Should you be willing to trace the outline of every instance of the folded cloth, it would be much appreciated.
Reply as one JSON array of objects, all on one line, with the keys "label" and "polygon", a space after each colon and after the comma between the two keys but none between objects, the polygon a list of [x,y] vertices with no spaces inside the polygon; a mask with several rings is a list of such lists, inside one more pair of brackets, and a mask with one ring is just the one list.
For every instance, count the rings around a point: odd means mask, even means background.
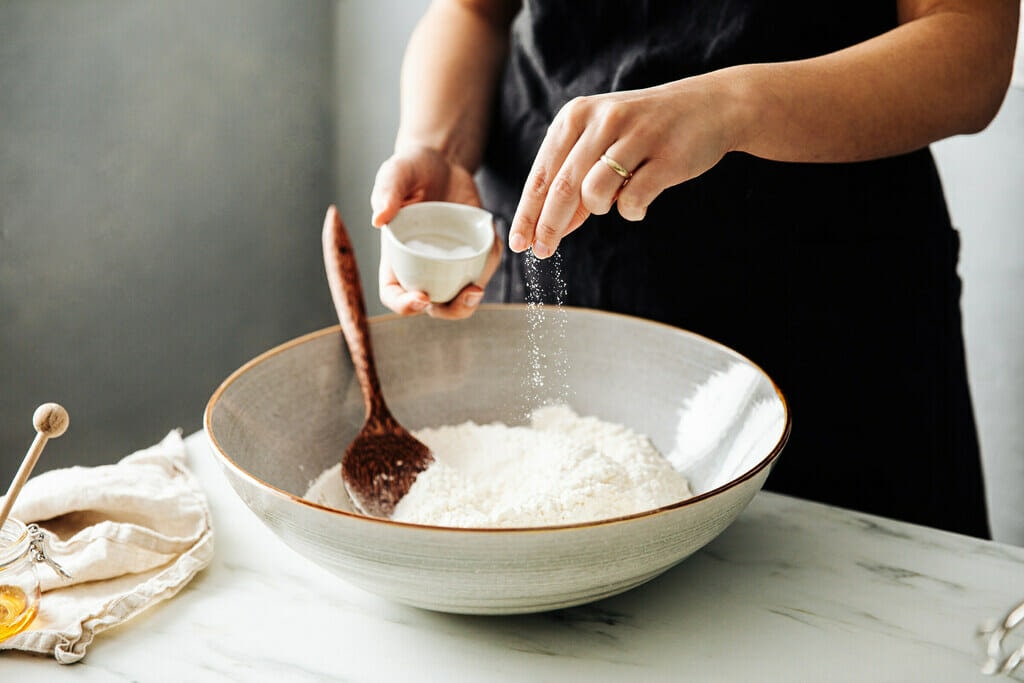
[{"label": "folded cloth", "polygon": [[42,595],[39,612],[30,629],[0,643],[0,649],[13,649],[53,655],[60,663],[72,663],[82,659],[96,634],[123,623],[160,601],[171,598],[212,560],[213,532],[210,513],[203,491],[187,467],[185,446],[179,431],[172,431],[158,444],[132,454],[113,465],[52,470],[28,480],[10,515],[28,524],[35,523],[44,531],[46,554],[72,576],[67,580],[41,562],[38,566]]}]

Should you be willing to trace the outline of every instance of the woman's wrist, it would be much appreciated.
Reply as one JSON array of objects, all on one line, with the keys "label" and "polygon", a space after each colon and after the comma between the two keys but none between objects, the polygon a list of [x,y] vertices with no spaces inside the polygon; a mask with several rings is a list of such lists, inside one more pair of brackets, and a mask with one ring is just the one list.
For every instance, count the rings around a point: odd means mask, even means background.
[{"label": "woman's wrist", "polygon": [[480,150],[475,148],[480,146],[470,144],[459,135],[438,130],[428,131],[403,131],[401,127],[395,141],[394,151],[396,155],[420,153],[425,153],[444,158],[449,163],[466,169],[473,173],[479,164]]},{"label": "woman's wrist", "polygon": [[720,125],[721,144],[724,152],[738,151],[750,152],[758,129],[758,122],[762,120],[771,104],[763,85],[757,82],[756,65],[731,67],[707,74],[707,95],[710,107],[715,113]]}]

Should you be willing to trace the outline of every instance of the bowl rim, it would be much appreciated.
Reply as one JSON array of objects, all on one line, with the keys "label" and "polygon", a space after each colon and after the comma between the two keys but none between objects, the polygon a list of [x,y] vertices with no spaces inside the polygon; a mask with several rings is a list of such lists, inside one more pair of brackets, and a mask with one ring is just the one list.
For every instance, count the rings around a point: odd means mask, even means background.
[{"label": "bowl rim", "polygon": [[[408,528],[458,533],[486,533],[505,534],[532,533],[608,526],[661,515],[694,505],[738,486],[754,477],[774,462],[781,453],[791,434],[792,418],[785,396],[772,377],[749,358],[720,342],[683,328],[637,316],[582,307],[562,305],[562,309],[597,316],[617,317],[662,327],[677,333],[699,338],[725,351],[755,368],[770,384],[782,406],[785,422],[778,440],[767,455],[741,475],[713,489],[670,504],[632,514],[581,522],[557,525],[502,527],[453,527],[397,521],[334,508],[303,498],[263,480],[244,469],[228,455],[213,432],[212,415],[220,398],[235,381],[253,367],[281,353],[320,337],[341,333],[340,324],[312,331],[279,344],[248,360],[222,381],[208,400],[203,416],[203,430],[213,455],[243,478],[277,498],[344,517],[356,521]],[[487,303],[479,305],[479,310],[529,309],[529,304],[504,303]],[[389,313],[370,317],[370,324],[403,318],[400,314]]]}]

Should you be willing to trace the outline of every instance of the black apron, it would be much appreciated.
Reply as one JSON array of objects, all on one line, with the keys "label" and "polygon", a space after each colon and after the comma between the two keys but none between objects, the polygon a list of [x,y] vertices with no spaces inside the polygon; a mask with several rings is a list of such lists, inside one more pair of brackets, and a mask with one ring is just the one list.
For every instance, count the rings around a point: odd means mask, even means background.
[{"label": "black apron", "polygon": [[[640,224],[623,221],[616,211],[593,217],[560,244],[563,303],[643,316],[697,332],[738,350],[763,368],[785,393],[793,416],[793,434],[766,485],[769,490],[986,538],[989,533],[977,436],[968,387],[959,304],[958,236],[950,223],[938,174],[928,149],[906,155],[852,164],[800,164],[771,162],[741,153],[729,154],[709,172],[659,195]],[[646,87],[736,64],[805,58],[830,52],[882,33],[896,25],[895,2],[862,2],[824,8],[820,3],[710,0],[700,2],[527,0],[513,27],[511,52],[500,90],[485,161],[477,177],[485,204],[507,228],[545,129],[563,104],[578,95]],[[524,287],[524,256],[508,253],[488,293],[489,300],[524,301],[529,293]],[[548,285],[540,297],[554,302],[557,288]],[[554,260],[542,262],[541,273],[549,272]]]}]

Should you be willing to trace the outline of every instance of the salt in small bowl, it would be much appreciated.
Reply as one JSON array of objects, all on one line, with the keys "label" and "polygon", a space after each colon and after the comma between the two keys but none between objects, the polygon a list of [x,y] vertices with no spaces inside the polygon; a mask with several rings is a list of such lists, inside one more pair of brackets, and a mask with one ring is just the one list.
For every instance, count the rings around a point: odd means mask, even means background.
[{"label": "salt in small bowl", "polygon": [[381,254],[389,263],[402,287],[408,291],[424,291],[432,302],[439,303],[450,301],[467,285],[478,279],[483,271],[495,238],[492,213],[480,208],[457,203],[433,201],[411,204],[401,208],[392,221],[381,228]]}]

